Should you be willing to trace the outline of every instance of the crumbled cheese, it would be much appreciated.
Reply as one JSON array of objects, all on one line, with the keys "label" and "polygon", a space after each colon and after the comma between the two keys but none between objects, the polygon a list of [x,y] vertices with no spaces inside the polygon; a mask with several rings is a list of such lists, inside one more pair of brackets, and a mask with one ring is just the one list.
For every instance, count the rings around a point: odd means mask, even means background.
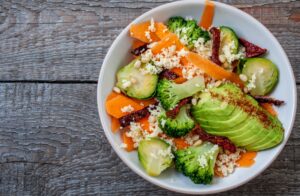
[{"label": "crumbled cheese", "polygon": [[134,67],[136,68],[140,68],[141,64],[141,62],[142,61],[138,60],[134,63]]},{"label": "crumbled cheese", "polygon": [[194,146],[198,146],[202,144],[202,140],[198,140],[192,145]]},{"label": "crumbled cheese", "polygon": [[219,87],[223,82],[221,80],[217,80],[219,81],[216,81],[214,85],[215,87]]},{"label": "crumbled cheese", "polygon": [[169,146],[166,150],[162,150],[160,149],[157,154],[160,156],[165,157],[174,158],[174,156],[172,152],[171,146]]},{"label": "crumbled cheese", "polygon": [[161,126],[164,127],[165,127],[166,120],[164,119],[162,119],[161,122]]},{"label": "crumbled cheese", "polygon": [[191,16],[187,16],[186,15],[185,20],[193,20],[193,17]]},{"label": "crumbled cheese", "polygon": [[210,58],[210,57],[212,54],[212,41],[210,40],[205,42],[204,38],[200,37],[198,40],[194,41],[193,40],[194,47],[194,51],[199,54],[205,58]]},{"label": "crumbled cheese", "polygon": [[143,130],[140,124],[141,123],[131,122],[130,125],[130,129],[127,133],[126,131],[126,136],[131,137],[134,143],[134,146],[135,148],[138,147],[140,140],[141,142],[144,138],[144,135]]},{"label": "crumbled cheese", "polygon": [[254,73],[249,81],[247,85],[248,90],[250,90],[256,88],[255,82],[256,80],[256,74]]},{"label": "crumbled cheese", "polygon": [[149,27],[148,28],[149,31],[154,32],[156,31],[154,19],[152,18],[151,18]]},{"label": "crumbled cheese", "polygon": [[152,132],[147,135],[149,137],[156,137],[160,134],[163,133],[159,126],[157,119],[160,114],[161,114],[162,108],[161,106],[150,105],[148,109],[148,110],[150,113],[150,115],[148,119],[149,124],[149,128]]},{"label": "crumbled cheese", "polygon": [[120,93],[122,91],[117,87],[113,87],[113,91],[117,93]]},{"label": "crumbled cheese", "polygon": [[166,33],[168,30],[166,27],[163,31],[163,33]]},{"label": "crumbled cheese", "polygon": [[196,98],[192,98],[191,103],[192,101],[192,105],[196,105],[197,103],[197,99]]},{"label": "crumbled cheese", "polygon": [[192,145],[197,141],[199,140],[199,135],[194,135],[190,133],[191,134],[186,134],[188,135],[184,136],[184,138],[187,144]]},{"label": "crumbled cheese", "polygon": [[188,45],[188,37],[185,35],[184,35],[180,38],[180,42],[184,45]]},{"label": "crumbled cheese", "polygon": [[122,87],[125,89],[131,86],[131,82],[127,80],[123,79],[125,80],[122,80]]},{"label": "crumbled cheese", "polygon": [[183,78],[184,78],[188,80],[189,80],[195,77],[195,76],[199,76],[203,75],[203,72],[195,66],[191,66],[187,65],[189,66],[185,66],[182,68],[182,72]]},{"label": "crumbled cheese", "polygon": [[185,57],[188,53],[188,51],[183,48],[181,50],[177,52],[177,55],[180,57]]},{"label": "crumbled cheese", "polygon": [[148,43],[147,48],[151,49],[152,48],[156,45],[157,45],[157,42],[153,42],[149,44]]},{"label": "crumbled cheese", "polygon": [[239,77],[243,82],[246,82],[248,79],[246,75],[242,74],[240,74]]},{"label": "crumbled cheese", "polygon": [[129,105],[122,107],[121,110],[123,113],[129,113],[134,111],[134,108],[130,105]]},{"label": "crumbled cheese", "polygon": [[146,38],[151,42],[152,42],[151,35],[150,36],[150,31],[146,31],[145,34]]},{"label": "crumbled cheese", "polygon": [[[234,41],[231,42],[223,46],[222,51],[224,53],[220,55],[219,56],[220,61],[222,61],[224,57],[225,57],[226,61],[230,64],[234,61],[241,58],[245,56],[243,49],[240,49],[238,53],[236,54],[232,54],[232,50],[235,48],[235,44]],[[222,34],[221,32],[221,36],[222,38]],[[225,55],[223,56],[221,55]],[[221,60],[220,58],[221,56]]]},{"label": "crumbled cheese", "polygon": [[146,63],[147,63],[152,59],[153,55],[151,50],[146,50],[145,52],[141,54],[141,62]]},{"label": "crumbled cheese", "polygon": [[137,82],[137,80],[136,79],[132,77],[130,80],[132,84],[136,84]]},{"label": "crumbled cheese", "polygon": [[244,152],[244,150],[238,148],[236,152],[234,153],[220,153],[217,158],[216,163],[216,167],[217,171],[219,171],[223,176],[227,176],[232,173],[233,173],[236,166],[238,166],[236,162],[238,161],[240,157],[242,152]]},{"label": "crumbled cheese", "polygon": [[206,157],[204,155],[200,155],[197,159],[198,163],[199,163],[200,167],[204,168],[205,167],[208,165]]}]

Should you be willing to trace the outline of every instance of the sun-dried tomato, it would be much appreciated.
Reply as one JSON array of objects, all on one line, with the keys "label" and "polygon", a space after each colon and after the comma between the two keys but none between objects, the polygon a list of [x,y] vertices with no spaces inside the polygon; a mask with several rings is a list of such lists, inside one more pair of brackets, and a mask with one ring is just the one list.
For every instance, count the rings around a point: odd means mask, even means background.
[{"label": "sun-dried tomato", "polygon": [[131,53],[136,56],[138,56],[145,52],[148,48],[148,45],[146,44],[143,45],[138,47],[132,50]]},{"label": "sun-dried tomato", "polygon": [[218,65],[221,65],[222,63],[219,59],[220,40],[220,30],[218,28],[214,27],[213,26],[210,30],[210,32],[212,35],[212,53],[211,60]]},{"label": "sun-dried tomato", "polygon": [[246,40],[242,38],[239,38],[239,42],[245,47],[246,53],[246,57],[250,58],[253,57],[259,56],[264,54],[265,52],[266,54],[267,49],[262,48],[254,44],[249,42]]},{"label": "sun-dried tomato", "polygon": [[165,70],[164,71],[160,73],[160,78],[165,78],[169,80],[173,80],[179,77],[176,73],[171,71],[167,69]]},{"label": "sun-dried tomato", "polygon": [[215,136],[207,133],[203,130],[202,130],[200,126],[197,125],[195,129],[194,128],[194,132],[198,134],[200,139],[204,141],[208,141],[221,147],[225,150],[227,150],[233,153],[236,152],[236,147],[228,138],[220,136]]},{"label": "sun-dried tomato", "polygon": [[176,116],[179,112],[181,107],[185,105],[191,101],[191,97],[187,97],[189,98],[186,98],[180,101],[173,109],[166,112],[166,115],[171,118],[175,118]]},{"label": "sun-dried tomato", "polygon": [[265,96],[254,96],[254,97],[258,102],[263,103],[268,103],[275,104],[273,105],[279,106],[285,103],[283,102],[285,101],[275,99],[271,97]]}]

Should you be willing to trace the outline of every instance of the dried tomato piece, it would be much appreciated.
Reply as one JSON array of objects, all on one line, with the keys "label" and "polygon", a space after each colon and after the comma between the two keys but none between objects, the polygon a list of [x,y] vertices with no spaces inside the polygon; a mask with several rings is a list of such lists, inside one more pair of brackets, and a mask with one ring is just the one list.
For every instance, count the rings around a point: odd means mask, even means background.
[{"label": "dried tomato piece", "polygon": [[191,101],[191,97],[187,97],[189,98],[186,98],[180,101],[173,109],[166,112],[166,115],[171,118],[175,118],[176,116],[179,112],[181,107],[190,102]]},{"label": "dried tomato piece", "polygon": [[173,80],[179,77],[176,73],[169,70],[164,70],[162,73],[161,71],[160,78],[165,78],[169,80]]},{"label": "dried tomato piece", "polygon": [[227,150],[233,153],[236,152],[236,147],[228,138],[220,136],[215,136],[207,133],[203,130],[202,130],[200,126],[197,125],[195,129],[194,128],[194,132],[198,134],[200,139],[204,141],[208,141],[212,143],[222,147],[225,150]]},{"label": "dried tomato piece", "polygon": [[239,42],[245,47],[246,53],[246,57],[250,58],[253,57],[259,56],[264,54],[265,52],[266,54],[267,49],[262,48],[254,44],[249,42],[246,40],[242,38],[239,38]]},{"label": "dried tomato piece", "polygon": [[263,103],[268,103],[275,104],[273,105],[279,106],[285,103],[283,102],[285,101],[275,99],[271,97],[265,96],[254,96],[254,97],[258,102]]},{"label": "dried tomato piece", "polygon": [[132,50],[131,53],[136,56],[138,56],[145,52],[148,48],[148,45],[146,44],[143,45],[138,47]]},{"label": "dried tomato piece", "polygon": [[214,27],[213,26],[210,30],[210,32],[212,35],[212,53],[211,60],[218,65],[221,65],[222,63],[219,59],[220,40],[220,30],[218,28]]}]

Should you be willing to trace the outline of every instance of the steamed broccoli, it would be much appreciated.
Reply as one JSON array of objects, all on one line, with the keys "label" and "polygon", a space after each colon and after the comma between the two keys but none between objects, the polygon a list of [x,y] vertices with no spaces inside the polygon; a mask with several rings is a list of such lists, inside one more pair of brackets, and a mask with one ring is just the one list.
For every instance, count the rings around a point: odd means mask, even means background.
[{"label": "steamed broccoli", "polygon": [[167,116],[165,112],[160,115],[158,119],[159,125],[162,130],[168,135],[172,137],[180,137],[185,135],[195,127],[195,123],[193,119],[190,117],[188,113],[189,111],[188,109],[189,105],[185,105],[181,107],[179,112],[175,118],[174,119]]},{"label": "steamed broccoli", "polygon": [[199,184],[207,184],[211,183],[214,175],[214,168],[216,160],[216,158],[219,152],[219,147],[209,142],[204,142],[202,145],[189,147],[185,149],[176,151],[175,154],[175,165],[177,170],[181,172],[186,176],[190,178],[194,183]]},{"label": "steamed broccoli", "polygon": [[181,84],[176,84],[176,83],[169,80],[165,79],[160,80],[157,86],[157,97],[158,99],[161,103],[164,109],[169,110],[175,107],[178,102],[182,99],[189,97],[200,91],[204,89],[205,86],[203,77],[196,77]]},{"label": "steamed broccoli", "polygon": [[170,18],[167,23],[168,29],[172,32],[178,35],[180,38],[181,39],[185,40],[187,47],[191,49],[192,48],[194,47],[194,42],[198,40],[200,37],[204,39],[205,42],[211,39],[208,32],[204,30],[203,30],[197,25],[197,21],[195,20],[186,20],[182,17],[180,16],[176,16]]}]

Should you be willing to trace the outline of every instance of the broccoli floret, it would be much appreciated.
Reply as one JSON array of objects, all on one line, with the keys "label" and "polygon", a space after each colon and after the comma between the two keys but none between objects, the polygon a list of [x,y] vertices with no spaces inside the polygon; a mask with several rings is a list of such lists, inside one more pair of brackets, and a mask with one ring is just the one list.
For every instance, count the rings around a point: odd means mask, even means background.
[{"label": "broccoli floret", "polygon": [[217,156],[219,152],[219,147],[209,142],[204,142],[202,145],[189,147],[185,149],[175,151],[175,165],[177,170],[181,172],[186,176],[190,178],[195,184],[211,184],[214,174],[214,168]]},{"label": "broccoli floret", "polygon": [[192,79],[185,82],[181,84],[176,84],[176,83],[169,80],[165,79],[160,80],[157,86],[157,98],[160,102],[162,105],[164,109],[169,110],[175,107],[178,102],[182,99],[189,97],[200,91],[204,89],[205,86],[203,77],[196,77]]},{"label": "broccoli floret", "polygon": [[185,135],[195,127],[195,123],[193,119],[189,116],[189,105],[185,105],[181,107],[179,112],[175,118],[174,119],[167,116],[165,112],[160,115],[158,119],[159,125],[162,130],[168,135],[172,137],[180,137]]},{"label": "broccoli floret", "polygon": [[174,16],[176,17],[171,17],[168,21],[167,25],[169,30],[174,33],[176,34],[182,39],[186,40],[187,44],[186,44],[189,49],[193,48],[194,46],[194,42],[198,40],[200,37],[204,39],[205,42],[211,39],[208,32],[204,30],[203,30],[197,25],[197,21],[195,20],[185,20],[183,17],[179,16]]}]

